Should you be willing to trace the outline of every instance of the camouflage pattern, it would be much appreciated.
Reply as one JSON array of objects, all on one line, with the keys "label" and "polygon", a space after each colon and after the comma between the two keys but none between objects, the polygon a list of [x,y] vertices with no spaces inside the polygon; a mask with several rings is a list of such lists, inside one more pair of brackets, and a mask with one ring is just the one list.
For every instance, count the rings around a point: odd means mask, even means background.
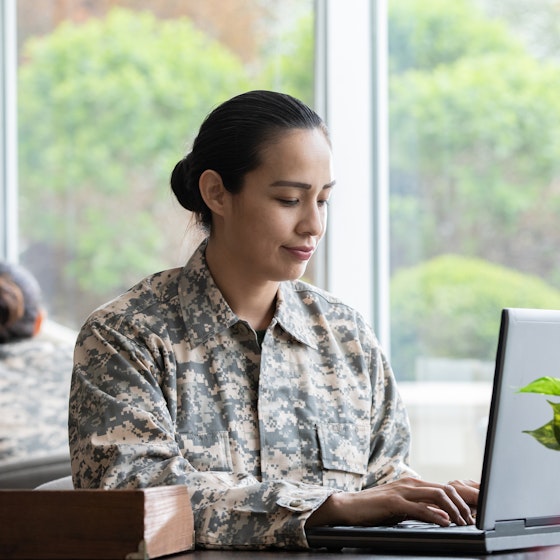
[{"label": "camouflage pattern", "polygon": [[45,455],[68,453],[68,401],[74,344],[67,342],[50,340],[38,337],[15,342],[0,344],[0,461],[7,460],[11,461],[35,458]]},{"label": "camouflage pattern", "polygon": [[260,348],[254,330],[232,312],[211,278],[205,262],[203,242],[184,269],[174,269],[150,276],[119,298],[91,314],[78,337],[70,401],[70,442],[74,485],[79,488],[113,488],[187,484],[195,516],[196,546],[210,548],[306,548],[304,522],[334,491],[358,491],[413,473],[406,463],[409,445],[408,421],[396,389],[393,375],[370,328],[355,311],[321,290],[299,281],[282,283],[278,292],[276,312]]}]

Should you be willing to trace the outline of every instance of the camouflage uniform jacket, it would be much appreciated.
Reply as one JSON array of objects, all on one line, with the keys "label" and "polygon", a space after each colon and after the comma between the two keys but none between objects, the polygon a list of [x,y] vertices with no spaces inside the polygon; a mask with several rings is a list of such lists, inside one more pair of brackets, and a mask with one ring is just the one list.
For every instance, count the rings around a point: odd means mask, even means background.
[{"label": "camouflage uniform jacket", "polygon": [[234,314],[214,283],[205,263],[204,242],[183,269],[174,269],[152,275],[109,304],[95,311],[83,326],[77,342],[70,400],[69,431],[74,485],[79,488],[101,487],[108,488],[187,484],[195,516],[196,546],[214,548],[306,547],[304,522],[332,493],[341,490],[356,491],[413,473],[406,464],[409,444],[408,420],[396,390],[394,378],[370,328],[355,311],[319,289],[298,281],[280,284],[275,315],[260,347],[253,328]]},{"label": "camouflage uniform jacket", "polygon": [[29,339],[0,344],[0,461],[18,461],[38,458],[43,456],[68,454],[68,399],[74,347],[71,342],[51,340],[40,335]]}]

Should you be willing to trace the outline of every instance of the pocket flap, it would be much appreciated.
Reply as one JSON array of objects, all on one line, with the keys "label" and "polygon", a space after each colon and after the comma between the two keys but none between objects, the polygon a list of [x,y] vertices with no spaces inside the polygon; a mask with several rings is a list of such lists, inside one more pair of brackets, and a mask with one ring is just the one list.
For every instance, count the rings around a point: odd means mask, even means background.
[{"label": "pocket flap", "polygon": [[220,431],[216,432],[209,432],[197,434],[189,433],[181,433],[182,438],[185,451],[185,457],[198,471],[218,471],[231,472],[233,468],[228,435],[227,431]]},{"label": "pocket flap", "polygon": [[344,471],[363,475],[366,474],[369,452],[369,425],[365,424],[335,423],[318,424],[318,435],[321,457],[324,469]]}]

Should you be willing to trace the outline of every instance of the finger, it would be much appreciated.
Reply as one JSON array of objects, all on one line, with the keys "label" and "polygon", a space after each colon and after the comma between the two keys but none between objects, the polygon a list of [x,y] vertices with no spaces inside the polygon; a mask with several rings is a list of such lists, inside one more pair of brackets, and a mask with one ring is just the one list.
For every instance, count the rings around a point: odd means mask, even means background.
[{"label": "finger", "polygon": [[451,524],[450,516],[444,511],[431,505],[426,505],[426,509],[428,510],[429,514],[434,516],[434,522],[439,524],[443,526],[447,526]]},{"label": "finger", "polygon": [[480,484],[477,482],[471,480],[461,481],[456,480],[449,482],[449,485],[454,487],[465,502],[471,506],[475,506],[478,501]]},{"label": "finger", "polygon": [[[476,503],[478,496],[478,491],[474,488],[466,486],[462,486],[458,481],[444,485],[435,484],[434,486],[442,490],[453,505],[451,509],[446,506],[446,500],[435,502],[435,504],[442,508],[450,514],[452,521],[459,525],[474,524],[471,507],[467,502],[471,500],[465,500],[465,494]],[[459,483],[460,491],[455,487],[454,483]]]},{"label": "finger", "polygon": [[448,483],[457,487],[470,487],[474,488],[479,489],[480,485],[480,483],[471,479],[464,479],[462,480],[453,480],[448,482]]},{"label": "finger", "polygon": [[421,502],[411,503],[409,507],[410,513],[406,516],[407,518],[435,524],[445,527],[451,525],[451,520],[448,514],[443,510],[435,506]]},{"label": "finger", "polygon": [[[455,486],[449,484],[444,486],[444,490],[449,497],[455,505],[461,517],[458,524],[463,524],[462,522],[469,524],[474,524],[474,519],[472,516],[471,508],[467,502],[456,488]],[[476,491],[473,489],[475,493]]]},{"label": "finger", "polygon": [[411,501],[434,505],[437,509],[444,511],[449,516],[450,520],[458,525],[474,524],[469,507],[452,486],[448,485],[435,484],[431,484],[416,488],[408,492],[406,498]]}]

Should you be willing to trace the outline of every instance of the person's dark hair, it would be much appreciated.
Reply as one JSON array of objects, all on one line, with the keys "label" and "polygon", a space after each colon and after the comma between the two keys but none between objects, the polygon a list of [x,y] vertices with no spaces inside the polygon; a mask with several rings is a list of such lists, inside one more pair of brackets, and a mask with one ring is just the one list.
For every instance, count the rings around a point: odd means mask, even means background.
[{"label": "person's dark hair", "polygon": [[320,129],[330,142],[326,125],[316,112],[299,100],[289,95],[276,92],[259,90],[249,92],[236,96],[220,105],[209,114],[203,122],[191,150],[175,167],[171,175],[171,187],[180,204],[185,208],[195,214],[199,223],[208,229],[211,227],[211,212],[204,202],[199,189],[199,178],[205,170],[213,170],[221,176],[225,188],[232,193],[238,193],[243,185],[244,176],[260,166],[262,149],[276,140],[281,133],[295,129]]},{"label": "person's dark hair", "polygon": [[35,332],[35,326],[37,317],[41,311],[41,292],[38,282],[31,273],[21,266],[12,263],[0,262],[0,343],[32,337]]}]

